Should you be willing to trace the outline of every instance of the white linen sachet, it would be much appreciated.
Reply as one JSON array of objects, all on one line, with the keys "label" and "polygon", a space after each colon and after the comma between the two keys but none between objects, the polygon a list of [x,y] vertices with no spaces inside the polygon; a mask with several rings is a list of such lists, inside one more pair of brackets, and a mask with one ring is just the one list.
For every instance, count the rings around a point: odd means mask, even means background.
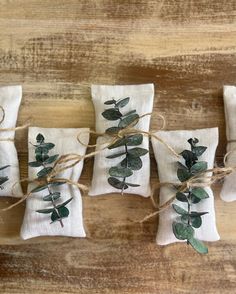
[{"label": "white linen sachet", "polygon": [[[226,130],[226,134],[228,142],[227,147],[227,152],[230,152],[227,158],[227,165],[229,166],[236,167],[236,86],[224,86],[224,106],[225,112]],[[223,200],[229,202],[236,200],[236,173],[233,173],[226,177],[225,177],[223,186],[220,195]]]},{"label": "white linen sachet", "polygon": [[[52,188],[54,192],[60,192],[62,197],[58,199],[58,204],[59,204],[73,197],[72,201],[66,205],[70,212],[69,216],[63,219],[64,228],[60,224],[58,221],[51,224],[50,214],[37,213],[36,210],[48,208],[52,206],[51,201],[43,201],[43,197],[47,194],[46,190],[34,193],[33,193],[27,198],[24,218],[21,230],[21,236],[23,239],[27,239],[39,236],[58,236],[85,237],[86,235],[83,224],[82,207],[82,200],[80,190],[74,185],[65,184]],[[57,154],[62,155],[73,153],[84,155],[86,151],[86,147],[80,144],[77,139],[77,135],[82,132],[81,138],[86,145],[89,141],[89,129],[85,128],[76,129],[68,128],[57,129],[55,128],[44,128],[30,127],[28,139],[29,145],[29,162],[35,161],[35,148],[32,144],[36,144],[36,137],[40,132],[44,137],[46,142],[54,143],[55,146],[51,155]],[[83,166],[83,160],[80,163],[56,176],[56,178],[64,178],[69,179],[75,182],[79,181]],[[29,175],[29,179],[33,179],[37,178],[37,172],[43,167],[29,167],[28,171]],[[28,185],[28,193],[36,186],[34,182]]]},{"label": "white linen sachet", "polygon": [[[141,85],[116,85],[112,86],[104,85],[92,85],[91,92],[92,90],[92,98],[95,110],[96,124],[96,132],[100,133],[104,133],[108,128],[117,126],[117,121],[108,121],[101,115],[108,106],[103,103],[106,101],[112,99],[118,100],[123,98],[130,97],[129,103],[125,107],[121,109],[122,113],[127,113],[132,110],[135,110],[139,116],[152,112],[154,95],[154,84],[143,84]],[[125,156],[112,159],[107,159],[106,156],[123,151],[124,146],[111,150],[105,149],[95,156],[92,182],[89,194],[90,196],[94,196],[111,193],[118,193],[121,191],[109,185],[108,181],[109,173],[108,175],[109,168],[118,164]],[[141,157],[142,163],[143,165],[141,169],[134,171],[133,175],[126,179],[132,184],[140,184],[139,187],[129,187],[124,192],[130,194],[135,194],[147,197],[150,195],[150,160],[149,153]],[[134,128],[144,131],[149,131],[150,121],[150,114],[140,119]],[[96,151],[102,148],[109,138],[99,137],[97,140],[97,144]],[[138,147],[149,149],[149,138],[143,135],[143,142]]]},{"label": "white linen sachet", "polygon": [[[20,183],[20,177],[18,157],[14,142],[15,134],[15,130],[9,131],[0,131],[0,168],[7,165],[11,165],[9,167],[0,171],[0,176],[2,177],[6,176],[10,179],[3,184],[3,190],[0,189],[0,196],[4,196],[21,197],[23,195]],[[5,117],[0,125],[0,129],[12,128],[15,129],[16,125],[18,114],[19,109],[22,97],[22,86],[8,86],[4,87],[0,87],[0,106],[4,109]],[[3,114],[0,108],[0,120]],[[12,189],[14,184],[14,192]]]},{"label": "white linen sachet", "polygon": [[[208,164],[208,169],[213,168],[216,148],[218,144],[218,128],[210,128],[208,129],[168,131],[158,131],[156,134],[174,149],[178,153],[179,153],[186,149],[190,150],[190,146],[187,140],[191,138],[197,138],[199,141],[199,145],[207,147],[206,151],[198,158],[202,161],[206,161]],[[205,241],[216,241],[220,239],[216,226],[214,203],[214,196],[210,187],[206,187],[205,189],[209,196],[209,198],[203,199],[199,204],[192,204],[193,211],[205,212],[209,213],[202,216],[202,226],[195,230],[195,237],[200,240]],[[159,182],[167,182],[178,183],[177,172],[178,167],[177,163],[178,159],[167,149],[165,145],[154,139],[152,139],[152,143],[157,164],[159,177]],[[156,243],[159,245],[166,245],[175,242],[183,242],[176,238],[172,230],[172,224],[178,215],[170,204],[170,206],[159,214],[159,222]],[[161,205],[168,201],[173,195],[173,189],[167,186],[161,187],[159,197]],[[176,200],[173,201],[178,205],[186,209],[186,204]]]}]

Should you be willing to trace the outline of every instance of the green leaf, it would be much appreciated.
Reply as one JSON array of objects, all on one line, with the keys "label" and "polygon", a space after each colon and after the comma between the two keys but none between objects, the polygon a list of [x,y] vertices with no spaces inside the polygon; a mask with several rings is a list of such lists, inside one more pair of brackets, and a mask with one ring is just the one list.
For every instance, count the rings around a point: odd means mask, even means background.
[{"label": "green leaf", "polygon": [[196,146],[198,147],[194,147],[193,150],[193,151],[196,155],[198,158],[200,156],[206,151],[207,147],[203,146]]},{"label": "green leaf", "polygon": [[188,202],[187,198],[185,194],[180,192],[177,192],[176,195],[176,199],[181,202]]},{"label": "green leaf", "polygon": [[143,135],[141,134],[137,134],[127,137],[127,146],[136,146],[142,144],[143,140]]},{"label": "green leaf", "polygon": [[148,150],[143,148],[137,147],[135,148],[131,148],[133,149],[128,150],[128,154],[134,157],[140,157],[146,155],[148,152]]},{"label": "green leaf", "polygon": [[203,212],[191,211],[190,216],[193,217],[201,216],[209,213],[207,212]]},{"label": "green leaf", "polygon": [[128,112],[124,114],[123,113],[123,117],[128,116],[132,114],[136,113],[136,110],[132,110]]},{"label": "green leaf", "polygon": [[[36,160],[42,161],[44,160],[40,158],[44,155],[47,155],[49,151],[49,149],[47,148],[40,147],[36,147],[35,152],[36,156]],[[37,155],[39,158],[40,159],[37,159]]]},{"label": "green leaf", "polygon": [[108,183],[115,188],[118,189],[124,190],[128,188],[128,185],[124,182],[117,179],[113,177],[109,177],[108,179]]},{"label": "green leaf", "polygon": [[34,193],[39,192],[48,188],[48,186],[46,183],[45,185],[37,186],[36,188],[32,189],[30,193]]},{"label": "green leaf", "polygon": [[131,187],[139,187],[141,185],[137,184],[129,183],[126,182],[126,186],[127,185]]},{"label": "green leaf", "polygon": [[192,173],[196,173],[201,172],[207,170],[207,162],[203,161],[200,161],[196,163],[190,168],[192,169],[190,169]]},{"label": "green leaf", "polygon": [[60,204],[55,207],[58,209],[62,207],[67,205],[67,204],[73,200],[73,197],[71,197],[71,198]]},{"label": "green leaf", "polygon": [[107,156],[106,157],[106,158],[111,159],[119,157],[126,154],[125,150],[124,152],[121,152]]},{"label": "green leaf", "polygon": [[41,144],[42,143],[44,142],[44,136],[40,133],[39,133],[36,138],[37,143]]},{"label": "green leaf", "polygon": [[126,158],[122,160],[123,161],[119,164],[123,167],[127,167],[126,166],[133,170],[138,170],[142,168],[142,159],[141,161],[140,157],[134,157],[128,154]]},{"label": "green leaf", "polygon": [[129,97],[119,100],[116,104],[116,107],[122,108],[128,104],[130,99]]},{"label": "green leaf", "polygon": [[109,175],[112,177],[119,177],[123,178],[131,176],[133,173],[131,169],[129,168],[117,166],[113,167],[112,166],[109,170]]},{"label": "green leaf", "polygon": [[111,127],[107,129],[106,132],[108,134],[114,134],[118,133],[121,129],[122,128],[116,127]]},{"label": "green leaf", "polygon": [[27,164],[31,167],[38,167],[42,166],[42,163],[39,161],[33,161],[35,162],[30,162]]},{"label": "green leaf", "polygon": [[191,225],[195,228],[199,228],[202,224],[202,220],[201,216],[197,216],[195,217],[191,217]]},{"label": "green leaf", "polygon": [[103,103],[106,105],[111,105],[116,103],[116,100],[112,99],[113,100],[108,100],[105,102]]},{"label": "green leaf", "polygon": [[124,128],[130,125],[134,122],[136,122],[134,121],[138,122],[139,115],[137,114],[132,114],[128,116],[126,116],[119,122],[118,127],[123,128]]},{"label": "green leaf", "polygon": [[46,201],[52,201],[56,200],[61,197],[61,193],[59,192],[56,192],[52,193],[43,197],[43,200]]},{"label": "green leaf", "polygon": [[44,168],[37,173],[37,176],[40,177],[44,177],[48,175],[53,169],[52,167],[46,167]]},{"label": "green leaf", "polygon": [[188,214],[188,212],[186,210],[179,206],[175,204],[172,204],[173,209],[179,214],[181,215]]},{"label": "green leaf", "polygon": [[48,214],[54,211],[54,208],[49,208],[51,209],[44,209],[36,210],[36,212],[46,214]]},{"label": "green leaf", "polygon": [[108,120],[113,121],[120,119],[122,116],[122,115],[119,110],[114,108],[109,108],[111,109],[106,109],[102,114],[103,117]]},{"label": "green leaf", "polygon": [[200,141],[196,138],[190,138],[188,141],[188,142],[191,146],[192,148],[196,147],[194,146]]},{"label": "green leaf", "polygon": [[180,240],[188,240],[193,237],[194,231],[192,227],[188,225],[183,223],[173,222],[172,226],[173,230],[173,232],[176,238]]},{"label": "green leaf", "polygon": [[188,170],[187,167],[180,162],[177,162],[179,168],[183,169]]},{"label": "green leaf", "polygon": [[196,204],[200,202],[202,200],[198,198],[194,195],[192,193],[191,196],[191,202],[194,204]]},{"label": "green leaf", "polygon": [[185,169],[179,168],[177,171],[177,175],[178,179],[182,182],[184,182],[191,178],[192,174],[190,173]]},{"label": "green leaf", "polygon": [[2,185],[9,180],[9,177],[5,176],[6,177],[0,177],[0,187]]},{"label": "green leaf", "polygon": [[125,138],[122,138],[118,140],[113,144],[108,147],[108,149],[113,149],[118,147],[123,146],[127,143],[127,138],[123,137]]},{"label": "green leaf", "polygon": [[201,241],[196,239],[193,237],[192,237],[188,239],[188,241],[193,248],[199,253],[203,254],[207,254],[208,253],[208,249]]},{"label": "green leaf", "polygon": [[188,168],[192,168],[190,167],[196,162],[198,158],[197,158],[196,154],[189,150],[185,150],[179,154],[185,159],[185,163]]},{"label": "green leaf", "polygon": [[[40,161],[40,164],[49,158],[49,155],[42,153],[37,153],[36,155],[36,159],[39,163]],[[47,149],[46,152],[47,153],[48,153]]]},{"label": "green leaf", "polygon": [[53,149],[55,146],[55,144],[51,143],[43,143],[40,145],[40,149],[41,147],[44,151],[44,149],[49,150]]},{"label": "green leaf", "polygon": [[53,182],[49,183],[50,187],[54,187],[66,184],[66,181],[62,181],[64,182]]},{"label": "green leaf", "polygon": [[58,159],[59,155],[60,154],[56,154],[56,155],[51,156],[47,158],[44,162],[44,164],[50,164],[54,162]]},{"label": "green leaf", "polygon": [[69,216],[69,212],[68,207],[67,209],[64,205],[62,208],[61,206],[58,210],[58,213],[55,209],[53,212],[51,216],[51,218],[52,222],[59,221],[61,219],[65,218]]},{"label": "green leaf", "polygon": [[197,188],[193,188],[191,191],[191,195],[192,194],[196,197],[200,199],[204,199],[209,198],[209,196],[207,192],[206,192],[204,188],[198,187]]},{"label": "green leaf", "polygon": [[5,165],[7,166],[0,167],[0,171],[5,169],[11,166],[9,165]]}]

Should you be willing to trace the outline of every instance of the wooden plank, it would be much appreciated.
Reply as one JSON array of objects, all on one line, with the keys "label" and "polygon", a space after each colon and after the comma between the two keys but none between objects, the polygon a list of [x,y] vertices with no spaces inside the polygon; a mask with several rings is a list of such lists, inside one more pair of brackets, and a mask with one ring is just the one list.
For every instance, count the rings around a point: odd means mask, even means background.
[{"label": "wooden plank", "polygon": [[[90,83],[123,84],[154,82],[156,90],[153,116],[151,126],[152,130],[158,129],[159,122],[155,114],[164,114],[167,122],[166,129],[189,129],[219,126],[220,140],[217,152],[217,164],[221,163],[226,145],[222,87],[226,84],[235,84],[236,30],[236,2],[232,0],[191,0],[132,0],[122,1],[100,0],[20,0],[16,1],[2,0],[0,4],[0,85],[23,84],[23,99],[19,115],[18,126],[29,122],[32,126],[53,127],[94,127],[94,111],[90,95]],[[24,211],[24,205],[0,214],[0,293],[147,293],[235,293],[236,281],[236,221],[234,217],[236,203],[223,203],[219,197],[220,185],[214,187],[216,203],[217,223],[222,241],[209,244],[210,253],[203,257],[196,254],[189,248],[181,244],[162,247],[155,245],[158,218],[154,218],[141,226],[137,221],[153,210],[150,201],[137,196],[122,197],[116,194],[95,198],[83,197],[85,225],[89,235],[87,239],[57,238],[38,238],[26,241],[19,240],[19,231]],[[17,132],[16,143],[19,154],[22,177],[27,177],[27,130]],[[93,160],[87,160],[81,179],[83,183],[89,184],[92,176]],[[152,184],[157,180],[156,165],[152,154]],[[4,197],[0,202],[0,208],[16,201]]]}]

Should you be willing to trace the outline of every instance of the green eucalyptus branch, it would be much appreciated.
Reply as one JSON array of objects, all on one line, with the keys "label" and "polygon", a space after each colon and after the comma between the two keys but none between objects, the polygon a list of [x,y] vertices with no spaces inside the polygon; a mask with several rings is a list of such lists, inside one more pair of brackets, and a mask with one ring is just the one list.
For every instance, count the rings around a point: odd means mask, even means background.
[{"label": "green eucalyptus branch", "polygon": [[[142,162],[141,157],[148,153],[147,149],[136,147],[129,149],[129,147],[133,146],[137,146],[143,143],[143,134],[135,134],[133,135],[126,135],[119,139],[115,143],[108,147],[110,150],[122,147],[124,148],[124,150],[108,156],[105,158],[113,159],[119,157],[123,157],[122,161],[116,166],[112,166],[109,170],[109,174],[108,183],[115,188],[119,190],[123,193],[128,187],[137,187],[141,185],[137,184],[133,184],[126,181],[127,178],[133,175],[133,172],[142,168]],[[104,118],[110,121],[118,121],[117,126],[111,127],[106,130],[106,133],[111,134],[115,134],[121,130],[126,128],[133,124],[137,123],[139,116],[136,112],[136,110],[132,110],[126,113],[121,113],[121,108],[123,108],[129,103],[130,99],[129,97],[117,100],[113,99],[107,101],[103,104],[107,105],[111,105],[111,107],[105,110],[102,114]]]},{"label": "green eucalyptus branch", "polygon": [[[187,240],[187,244],[189,244],[198,252],[202,254],[208,253],[207,247],[199,240],[194,237],[195,229],[200,228],[202,224],[202,216],[209,212],[198,212],[192,210],[192,204],[197,204],[210,196],[208,194],[203,187],[195,187],[193,188],[189,188],[184,192],[176,192],[176,199],[183,203],[187,203],[187,211],[183,208],[176,204],[171,205],[175,211],[179,216],[177,220],[173,222],[172,226],[175,237],[180,240]],[[190,179],[195,175],[200,172],[207,170],[207,162],[203,161],[199,161],[199,157],[206,151],[207,147],[203,146],[196,146],[199,141],[197,138],[187,140],[191,146],[191,150],[185,150],[179,154],[184,158],[185,164],[178,162],[179,167],[177,171],[177,176],[180,181],[184,182]]]},{"label": "green eucalyptus branch", "polygon": [[42,168],[37,174],[37,179],[43,182],[43,185],[38,186],[31,191],[31,193],[36,193],[47,189],[48,193],[43,197],[43,201],[47,202],[51,202],[52,206],[51,208],[37,210],[36,212],[46,214],[51,214],[51,219],[52,223],[58,221],[62,228],[64,225],[62,219],[69,217],[69,209],[65,206],[74,198],[71,198],[64,202],[59,205],[58,201],[62,194],[53,190],[57,186],[65,184],[65,182],[54,181],[50,182],[47,177],[53,170],[52,164],[58,159],[59,155],[60,154],[50,155],[49,156],[49,152],[56,146],[52,143],[45,143],[43,134],[38,134],[36,138],[37,144],[33,145],[35,148],[35,157],[36,161],[29,162],[29,166],[37,168],[42,166]]}]

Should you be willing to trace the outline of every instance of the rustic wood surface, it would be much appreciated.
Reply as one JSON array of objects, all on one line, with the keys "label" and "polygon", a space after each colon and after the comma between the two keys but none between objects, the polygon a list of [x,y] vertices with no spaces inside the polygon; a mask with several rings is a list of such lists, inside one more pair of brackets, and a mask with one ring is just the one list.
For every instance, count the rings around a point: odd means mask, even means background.
[{"label": "rustic wood surface", "polygon": [[[125,1],[99,0],[0,0],[0,84],[22,84],[24,93],[18,121],[18,125],[28,122],[34,125],[45,127],[94,127],[94,112],[90,95],[90,83],[123,84],[153,82],[156,88],[154,111],[164,114],[167,120],[167,129],[188,129],[220,126],[220,141],[217,153],[217,163],[221,162],[226,146],[222,88],[223,84],[236,84],[236,0],[129,0]],[[24,211],[24,205],[0,214],[0,293],[165,293],[236,293],[236,203],[224,203],[219,199],[219,187],[215,187],[217,220],[221,241],[209,244],[209,255],[200,256],[182,244],[159,247],[155,245],[155,240],[158,218],[153,219],[141,226],[135,222],[153,210],[150,201],[136,196],[122,197],[118,195],[95,198],[84,197],[84,219],[88,234],[87,239],[57,238],[38,238],[23,242],[19,238],[19,231]],[[27,130],[17,133],[16,143],[19,153],[22,177],[27,177]],[[92,175],[92,159],[85,162],[82,181],[88,185]],[[155,162],[152,156],[152,182],[157,180]],[[0,208],[14,202],[9,197],[0,200]],[[153,118],[152,129],[157,128],[158,122]]]}]

